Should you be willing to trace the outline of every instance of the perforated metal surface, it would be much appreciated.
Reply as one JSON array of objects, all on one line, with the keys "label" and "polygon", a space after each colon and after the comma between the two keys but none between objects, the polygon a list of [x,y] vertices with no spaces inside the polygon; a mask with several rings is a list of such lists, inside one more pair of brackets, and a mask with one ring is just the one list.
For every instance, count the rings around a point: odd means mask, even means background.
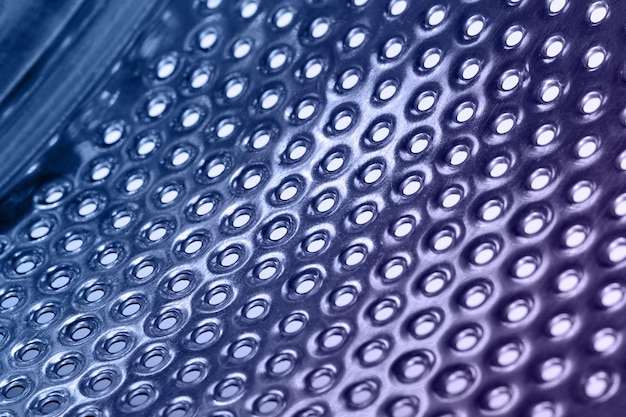
[{"label": "perforated metal surface", "polygon": [[172,1],[154,20],[69,122],[1,207],[4,230],[0,295],[1,360],[0,415],[137,416],[427,416],[619,416],[623,414],[626,233],[624,19],[624,1],[450,0],[207,1]]}]

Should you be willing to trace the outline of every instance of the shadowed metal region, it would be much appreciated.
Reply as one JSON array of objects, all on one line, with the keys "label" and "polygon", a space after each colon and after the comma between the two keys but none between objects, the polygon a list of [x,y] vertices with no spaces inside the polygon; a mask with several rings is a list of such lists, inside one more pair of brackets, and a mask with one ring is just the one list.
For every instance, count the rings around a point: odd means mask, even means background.
[{"label": "shadowed metal region", "polygon": [[2,47],[0,51],[0,57],[3,82],[0,86],[0,104],[21,79],[25,79],[41,57],[52,45],[66,26],[84,5],[84,0],[65,0],[41,1],[30,0],[18,1],[8,1],[3,0],[0,4],[0,43]]},{"label": "shadowed metal region", "polygon": [[[47,176],[51,164],[39,165],[37,159],[45,158],[46,150],[57,142],[56,132],[62,124],[67,122],[76,106],[87,98],[109,70],[114,70],[114,63],[138,34],[142,27],[164,2],[159,0],[138,0],[131,2],[123,0],[34,0],[4,1],[0,2],[0,77],[0,135],[6,160],[0,166],[0,199],[16,200],[9,191],[19,188],[22,194],[28,187],[15,187],[17,182],[24,181],[26,176]],[[5,212],[0,217],[7,217]]]},{"label": "shadowed metal region", "polygon": [[626,306],[626,66],[624,47],[626,2],[619,0],[149,0],[49,1],[0,1],[0,155],[0,417],[247,417],[556,417],[621,417],[626,404],[624,377]]}]

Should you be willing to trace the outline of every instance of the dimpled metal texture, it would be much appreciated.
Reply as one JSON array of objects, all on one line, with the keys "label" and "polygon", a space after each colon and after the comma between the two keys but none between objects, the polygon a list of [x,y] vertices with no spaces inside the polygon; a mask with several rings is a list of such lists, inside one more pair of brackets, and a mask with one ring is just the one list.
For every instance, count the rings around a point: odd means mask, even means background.
[{"label": "dimpled metal texture", "polygon": [[623,46],[626,3],[620,0],[205,0],[175,0],[160,9],[53,139],[43,161],[56,167],[55,173],[11,193],[23,203],[3,227],[0,290],[0,416],[11,416],[316,417],[333,416],[444,417],[505,416],[623,416],[624,405],[626,214],[626,84]]}]

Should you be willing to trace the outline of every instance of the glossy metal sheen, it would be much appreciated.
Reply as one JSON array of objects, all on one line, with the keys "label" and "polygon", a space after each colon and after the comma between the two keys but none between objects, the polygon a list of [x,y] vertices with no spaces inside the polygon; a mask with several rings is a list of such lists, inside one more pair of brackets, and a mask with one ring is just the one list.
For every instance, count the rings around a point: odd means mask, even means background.
[{"label": "glossy metal sheen", "polygon": [[0,203],[3,237],[0,288],[0,416],[297,416],[480,417],[624,416],[626,213],[626,81],[624,51],[626,3],[620,0],[174,0],[154,14],[93,89],[73,99],[77,108],[61,128],[40,140],[50,141]]}]

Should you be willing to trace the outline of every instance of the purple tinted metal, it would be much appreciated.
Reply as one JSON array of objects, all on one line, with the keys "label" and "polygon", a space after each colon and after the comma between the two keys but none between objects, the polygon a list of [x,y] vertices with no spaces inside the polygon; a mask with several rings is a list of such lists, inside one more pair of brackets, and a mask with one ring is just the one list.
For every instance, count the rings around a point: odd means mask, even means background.
[{"label": "purple tinted metal", "polygon": [[442,0],[230,1],[171,1],[143,25],[137,36],[58,131],[48,149],[29,163],[17,187],[8,189],[0,208],[4,233],[0,290],[1,366],[0,415],[137,416],[358,416],[423,417],[516,416],[618,416],[622,414],[626,240],[625,74],[622,41],[626,4],[619,1]]}]

